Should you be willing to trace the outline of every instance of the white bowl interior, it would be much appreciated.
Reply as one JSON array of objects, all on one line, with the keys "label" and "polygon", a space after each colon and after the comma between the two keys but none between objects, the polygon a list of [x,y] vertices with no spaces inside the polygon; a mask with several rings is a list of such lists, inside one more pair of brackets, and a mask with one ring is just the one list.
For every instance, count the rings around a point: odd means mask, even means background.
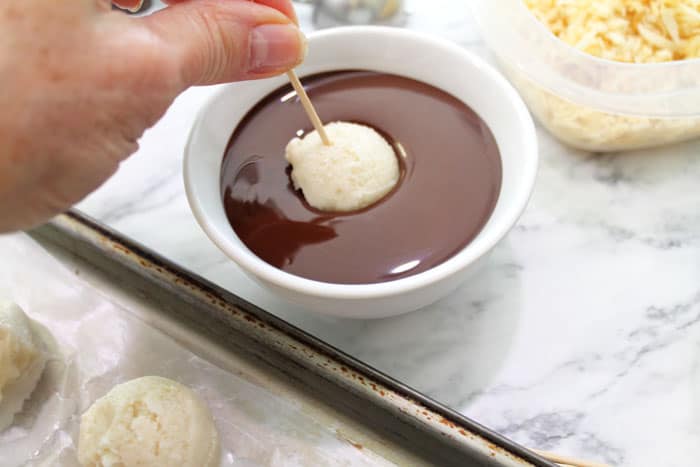
[{"label": "white bowl interior", "polygon": [[314,295],[341,298],[364,298],[397,294],[443,278],[465,267],[490,250],[514,224],[526,205],[533,186],[537,164],[537,146],[534,125],[521,99],[509,83],[488,64],[456,45],[416,33],[398,29],[371,27],[348,27],[316,33],[310,37],[308,60],[297,71],[302,76],[334,70],[361,69],[392,73],[422,81],[449,92],[472,108],[487,124],[495,136],[502,159],[502,187],[496,207],[486,225],[474,240],[454,257],[426,272],[387,283],[362,285],[327,284],[298,277],[280,270],[266,263],[249,251],[236,235],[227,220],[220,193],[220,171],[223,155],[230,137],[237,124],[259,100],[286,82],[284,77],[260,81],[223,85],[205,105],[192,131],[185,153],[185,184],[192,209],[200,224],[215,243],[249,273],[275,285]]}]

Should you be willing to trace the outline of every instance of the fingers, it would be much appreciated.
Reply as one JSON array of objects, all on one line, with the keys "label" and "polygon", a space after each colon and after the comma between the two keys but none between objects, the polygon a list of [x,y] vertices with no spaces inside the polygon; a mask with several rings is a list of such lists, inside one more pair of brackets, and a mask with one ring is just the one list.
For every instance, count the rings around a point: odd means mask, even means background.
[{"label": "fingers", "polygon": [[[279,11],[296,23],[299,23],[291,0],[233,0],[236,1],[249,1],[270,7]],[[113,3],[121,8],[130,10],[131,11],[138,11],[141,7],[144,0],[114,0]],[[170,5],[192,0],[163,0],[163,3]]]},{"label": "fingers", "polygon": [[202,85],[266,77],[282,73],[296,66],[303,61],[306,51],[306,39],[294,23],[280,11],[253,2],[234,0],[220,1],[209,0],[179,2],[150,16],[138,19],[165,44],[163,52],[173,59],[183,86]]},{"label": "fingers", "polygon": [[[272,8],[279,11],[290,19],[296,24],[298,24],[298,19],[293,5],[291,0],[230,0],[233,1],[249,1]],[[192,0],[162,0],[167,4],[171,5]]]}]

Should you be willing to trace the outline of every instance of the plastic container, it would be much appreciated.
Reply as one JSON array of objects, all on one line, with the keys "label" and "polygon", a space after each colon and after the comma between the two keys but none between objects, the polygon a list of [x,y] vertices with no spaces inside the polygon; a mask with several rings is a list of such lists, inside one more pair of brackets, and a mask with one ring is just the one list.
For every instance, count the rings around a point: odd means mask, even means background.
[{"label": "plastic container", "polygon": [[569,145],[592,151],[616,151],[655,146],[689,139],[700,136],[700,59],[646,64],[635,64],[610,61],[590,55],[576,49],[554,36],[545,25],[538,21],[521,0],[470,0],[473,12],[485,41],[496,56],[504,72],[518,89],[534,115],[552,134]]}]

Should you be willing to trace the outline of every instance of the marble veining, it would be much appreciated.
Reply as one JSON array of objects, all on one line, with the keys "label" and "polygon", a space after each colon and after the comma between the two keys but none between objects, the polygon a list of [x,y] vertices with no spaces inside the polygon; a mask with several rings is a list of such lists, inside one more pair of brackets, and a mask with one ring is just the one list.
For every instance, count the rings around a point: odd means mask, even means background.
[{"label": "marble veining", "polygon": [[[117,175],[79,205],[81,209],[181,264],[486,425],[526,445],[630,467],[697,466],[700,453],[700,141],[635,152],[595,154],[566,148],[540,129],[541,165],[534,197],[518,225],[495,250],[484,272],[451,296],[424,310],[400,317],[376,321],[348,321],[316,316],[276,300],[249,280],[208,241],[190,214],[181,180],[181,160],[187,133],[195,114],[212,89],[196,88],[182,94],[161,121],[141,138],[139,151],[122,165]],[[485,57],[489,57],[461,0],[408,1],[408,27],[446,37]],[[303,26],[310,31],[310,9],[299,7]]]}]

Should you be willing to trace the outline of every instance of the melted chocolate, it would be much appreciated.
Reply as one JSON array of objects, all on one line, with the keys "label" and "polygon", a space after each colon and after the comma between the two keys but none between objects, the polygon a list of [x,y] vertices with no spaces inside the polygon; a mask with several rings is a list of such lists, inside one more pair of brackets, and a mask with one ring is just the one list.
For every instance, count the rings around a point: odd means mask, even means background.
[{"label": "melted chocolate", "polygon": [[384,282],[416,274],[444,262],[470,242],[484,226],[493,211],[501,185],[501,163],[495,139],[482,120],[457,98],[427,84],[393,75],[362,71],[341,71],[311,76],[303,82],[323,121],[349,121],[371,126],[383,134],[394,147],[400,160],[401,180],[394,190],[373,206],[351,213],[332,213],[319,211],[307,205],[301,193],[293,189],[284,152],[290,138],[311,130],[308,120],[291,86],[285,86],[273,92],[248,113],[235,130],[224,156],[221,183],[226,214],[234,230],[251,251],[270,264],[296,275],[324,282],[351,284]]}]

